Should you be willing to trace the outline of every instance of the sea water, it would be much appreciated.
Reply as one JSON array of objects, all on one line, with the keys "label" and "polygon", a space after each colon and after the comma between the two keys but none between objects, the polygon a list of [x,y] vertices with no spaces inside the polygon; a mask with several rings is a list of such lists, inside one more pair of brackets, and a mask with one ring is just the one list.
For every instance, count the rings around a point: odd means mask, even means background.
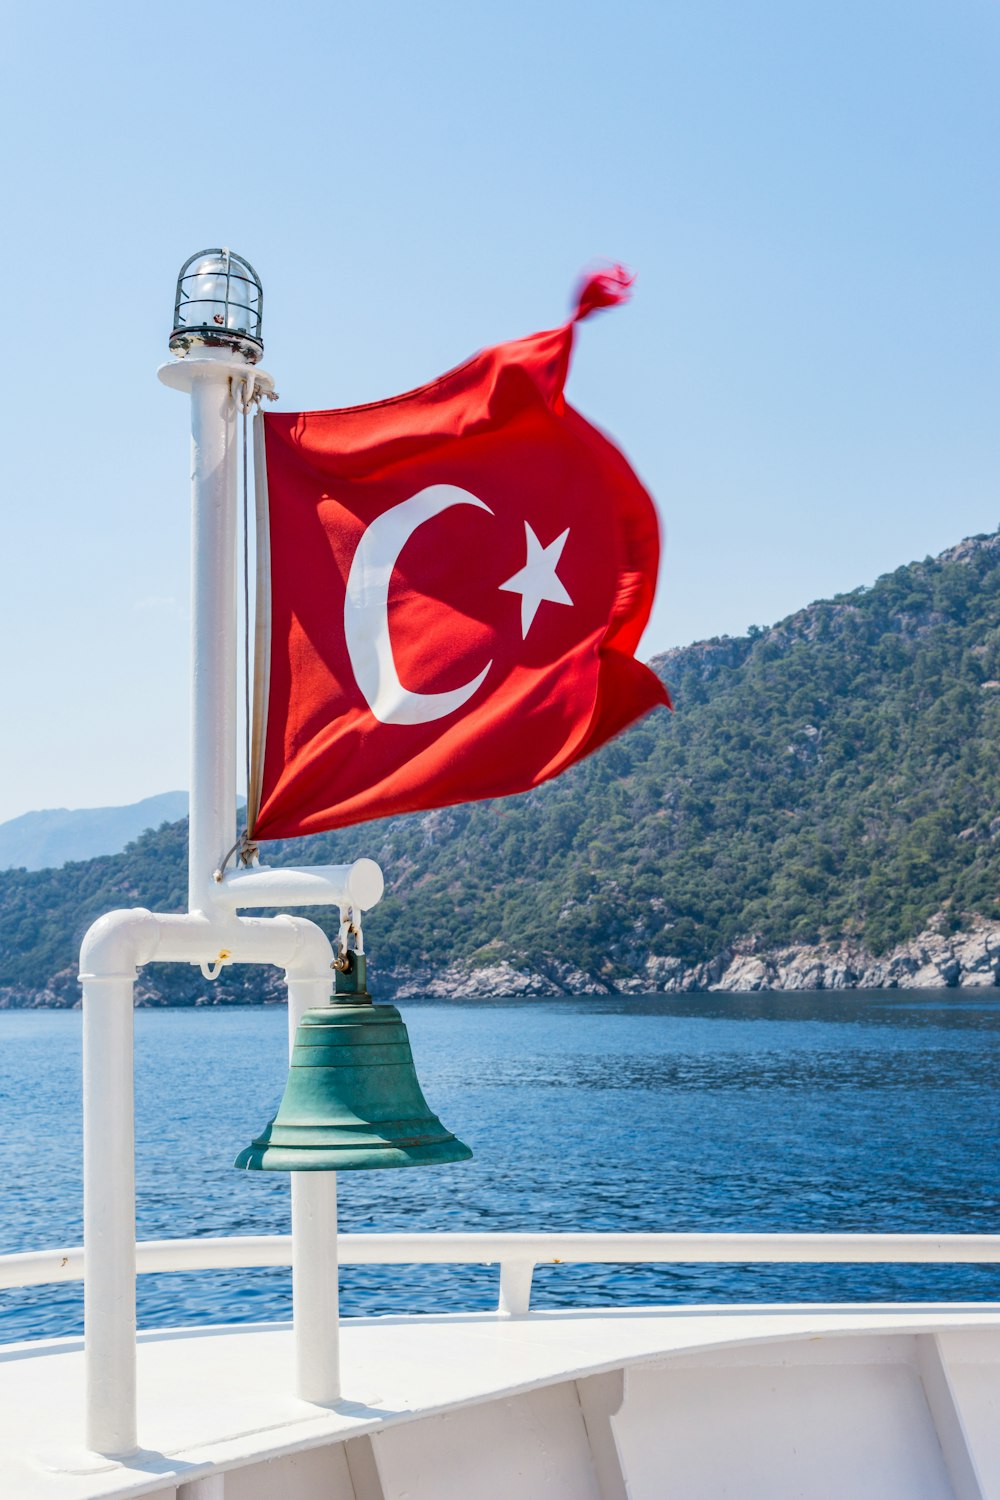
[{"label": "sea water", "polygon": [[[827,1231],[993,1233],[1000,1229],[1000,994],[926,992],[709,995],[403,1003],[418,1072],[432,1108],[476,1153],[471,1163],[445,1167],[341,1174],[338,1187],[344,1231]],[[286,1074],[286,1016],[282,1009],[139,1010],[136,1015],[137,1213],[140,1239],[284,1233],[289,1227],[287,1175],[234,1171],[231,1162],[276,1110]],[[78,1244],[81,1238],[80,1012],[0,1012],[0,1252]],[[533,1306],[776,1300],[1000,1300],[1000,1266],[610,1266],[541,1266],[534,1277]],[[140,1277],[139,1320],[146,1327],[290,1316],[290,1272],[278,1268]],[[497,1303],[496,1267],[342,1267],[342,1303],[345,1314],[489,1308]],[[78,1332],[82,1323],[82,1290],[74,1284],[0,1292],[0,1340]]]}]

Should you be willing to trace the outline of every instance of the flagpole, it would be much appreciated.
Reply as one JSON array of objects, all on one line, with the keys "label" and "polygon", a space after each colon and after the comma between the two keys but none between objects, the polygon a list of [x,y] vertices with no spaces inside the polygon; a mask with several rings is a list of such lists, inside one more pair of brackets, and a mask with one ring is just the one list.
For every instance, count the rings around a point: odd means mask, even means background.
[{"label": "flagpole", "polygon": [[[254,343],[222,334],[218,346],[202,337],[161,373],[161,380],[190,392],[192,429],[191,654],[190,796],[188,892],[189,914],[209,916],[214,925],[234,920],[236,905],[302,901],[306,884],[320,888],[306,892],[305,900],[330,899],[330,871],[274,873],[279,884],[292,889],[272,889],[265,871],[234,872],[231,886],[219,877],[236,839],[237,687],[237,504],[239,407],[253,389],[264,396],[273,391],[272,379],[255,365],[259,350]],[[290,1187],[293,1249],[293,1316],[298,1396],[317,1403],[334,1403],[340,1396],[339,1351],[337,1209],[335,1174],[292,1174]],[[286,969],[290,1050],[302,1011],[331,1002],[332,973],[327,963],[307,971]],[[254,792],[248,785],[248,817]]]},{"label": "flagpole", "polygon": [[211,912],[215,896],[213,876],[236,841],[236,611],[237,407],[232,387],[246,375],[250,361],[233,358],[227,349],[218,360],[203,356],[189,366],[192,432],[191,647],[190,782],[188,899],[190,911]]},{"label": "flagpole", "polygon": [[[173,381],[190,390],[192,427],[191,682],[189,874],[189,911],[224,920],[241,894],[259,901],[272,897],[266,872],[233,873],[233,883],[225,887],[218,874],[236,841],[237,686],[237,533],[238,411],[249,381],[264,394],[274,389],[270,377],[253,366],[255,350],[230,343],[221,347],[199,344],[196,352],[171,367]],[[291,1173],[293,1318],[297,1396],[318,1404],[334,1404],[340,1397],[337,1211],[335,1173]],[[301,1014],[308,1008],[330,1004],[332,975],[328,965],[313,973],[286,972],[290,1053]],[[247,786],[249,818],[255,789]]]},{"label": "flagpole", "polygon": [[[171,383],[190,391],[192,431],[191,674],[189,913],[224,922],[241,894],[257,903],[276,898],[268,872],[233,873],[232,883],[224,883],[217,875],[236,840],[237,686],[236,554],[237,550],[238,402],[252,363],[230,349],[200,349],[198,355],[170,365]],[[337,1214],[336,1173],[291,1173],[293,1318],[297,1396],[316,1404],[334,1404],[340,1396]],[[286,973],[290,1053],[300,1017],[306,1009],[331,1003],[332,974],[328,965],[315,974]],[[254,385],[270,390],[270,377],[254,369]],[[278,882],[288,878],[275,871]]]}]

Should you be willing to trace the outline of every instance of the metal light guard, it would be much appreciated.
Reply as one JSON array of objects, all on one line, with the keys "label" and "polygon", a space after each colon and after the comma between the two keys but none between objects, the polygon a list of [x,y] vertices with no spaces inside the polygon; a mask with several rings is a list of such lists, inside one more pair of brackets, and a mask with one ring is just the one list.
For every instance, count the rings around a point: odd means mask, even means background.
[{"label": "metal light guard", "polygon": [[225,248],[200,251],[184,263],[178,276],[174,309],[174,324],[170,339],[170,350],[183,357],[199,347],[219,347],[236,351],[253,364],[263,353],[261,334],[263,285],[248,260]]}]

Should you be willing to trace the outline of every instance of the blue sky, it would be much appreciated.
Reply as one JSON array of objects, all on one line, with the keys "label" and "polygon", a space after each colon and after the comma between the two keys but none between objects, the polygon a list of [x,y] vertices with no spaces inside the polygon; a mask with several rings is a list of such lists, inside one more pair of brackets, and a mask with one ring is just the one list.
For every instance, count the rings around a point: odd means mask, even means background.
[{"label": "blue sky", "polygon": [[205,245],[228,244],[250,258],[264,279],[266,361],[289,408],[371,400],[423,382],[484,345],[561,321],[578,269],[598,256],[624,260],[639,274],[633,303],[582,328],[569,395],[619,440],[659,502],[665,542],[659,601],[643,654],[773,619],[998,523],[1000,209],[995,155],[1000,133],[1000,10],[992,0],[816,0],[478,3],[248,4],[239,7],[12,4],[7,10],[1,113],[6,143],[2,259],[7,359],[3,411],[3,690],[7,724],[0,742],[0,820],[34,807],[124,802],[187,783],[187,413],[184,400],[159,385],[179,263]]}]

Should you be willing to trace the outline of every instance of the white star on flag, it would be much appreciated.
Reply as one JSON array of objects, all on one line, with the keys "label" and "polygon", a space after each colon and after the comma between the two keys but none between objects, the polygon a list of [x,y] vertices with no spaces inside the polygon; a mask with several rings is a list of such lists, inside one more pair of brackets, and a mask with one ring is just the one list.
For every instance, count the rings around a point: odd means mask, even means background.
[{"label": "white star on flag", "polygon": [[499,586],[500,590],[521,594],[521,636],[525,639],[541,602],[547,601],[572,606],[573,601],[555,571],[569,533],[569,528],[543,548],[531,526],[525,521],[526,545],[526,561],[524,567]]}]

